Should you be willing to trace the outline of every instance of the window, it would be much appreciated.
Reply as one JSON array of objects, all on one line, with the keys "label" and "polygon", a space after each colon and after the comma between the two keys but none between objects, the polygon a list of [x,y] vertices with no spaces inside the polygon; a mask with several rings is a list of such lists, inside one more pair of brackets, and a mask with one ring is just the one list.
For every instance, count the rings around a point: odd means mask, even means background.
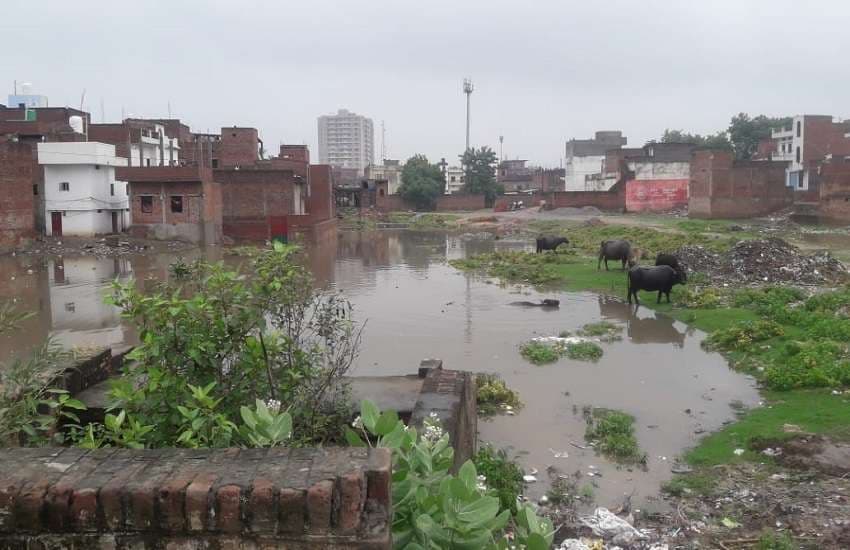
[{"label": "window", "polygon": [[148,167],[150,167],[151,163],[150,158],[146,158],[148,159],[145,159],[146,165]]},{"label": "window", "polygon": [[38,186],[37,184],[33,184],[33,195],[37,196],[39,194],[38,191]]},{"label": "window", "polygon": [[798,163],[800,163],[801,157],[801,153],[800,148],[801,147],[797,146],[795,155],[797,164]]},{"label": "window", "polygon": [[61,191],[69,191],[70,187],[70,186],[69,182],[62,182],[61,181],[60,186]]},{"label": "window", "polygon": [[212,164],[212,168],[218,168],[219,162],[218,164],[218,159],[212,159],[211,164]]},{"label": "window", "polygon": [[141,213],[152,213],[153,207],[153,196],[140,196],[141,202]]},{"label": "window", "polygon": [[797,121],[796,126],[796,135],[797,137],[801,137],[801,121]]},{"label": "window", "polygon": [[113,196],[115,195],[115,186],[114,184],[110,184],[110,195]]},{"label": "window", "polygon": [[69,302],[64,304],[65,311],[68,312],[75,312],[75,303],[73,302]]},{"label": "window", "polygon": [[183,213],[183,196],[171,196],[171,213]]}]

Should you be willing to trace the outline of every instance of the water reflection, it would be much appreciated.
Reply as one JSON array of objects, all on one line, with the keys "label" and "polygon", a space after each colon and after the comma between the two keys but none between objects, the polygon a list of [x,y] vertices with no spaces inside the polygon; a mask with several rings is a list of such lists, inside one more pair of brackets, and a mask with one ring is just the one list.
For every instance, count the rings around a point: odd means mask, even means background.
[{"label": "water reflection", "polygon": [[626,334],[631,342],[642,344],[656,343],[663,344],[672,344],[680,348],[684,346],[685,338],[693,333],[687,326],[666,315],[654,312],[645,307],[630,305],[622,300],[613,297],[599,295],[597,299],[600,313],[603,319],[614,320],[622,322],[626,325]]}]

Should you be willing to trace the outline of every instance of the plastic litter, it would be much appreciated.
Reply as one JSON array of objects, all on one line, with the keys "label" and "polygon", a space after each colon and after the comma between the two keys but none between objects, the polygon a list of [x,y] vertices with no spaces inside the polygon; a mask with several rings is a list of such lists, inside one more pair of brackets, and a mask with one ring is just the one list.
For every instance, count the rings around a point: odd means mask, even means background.
[{"label": "plastic litter", "polygon": [[580,522],[591,529],[595,535],[611,541],[614,544],[626,546],[634,545],[637,541],[646,539],[647,535],[635,528],[625,520],[619,517],[604,507],[601,507],[596,509],[592,515],[579,518]]},{"label": "plastic litter", "polygon": [[524,474],[523,479],[525,483],[532,483],[537,481],[537,480],[536,476],[532,475],[525,475]]}]

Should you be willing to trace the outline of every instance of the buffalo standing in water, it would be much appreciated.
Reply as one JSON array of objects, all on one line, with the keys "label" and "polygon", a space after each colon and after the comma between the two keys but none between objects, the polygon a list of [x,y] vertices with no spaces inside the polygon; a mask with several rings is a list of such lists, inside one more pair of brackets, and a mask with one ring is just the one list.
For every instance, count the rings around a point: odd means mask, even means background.
[{"label": "buffalo standing in water", "polygon": [[631,267],[635,264],[631,244],[625,240],[607,240],[601,242],[597,269],[599,270],[604,260],[606,271],[609,270],[608,265],[608,260],[618,260],[622,262],[622,269],[625,270],[627,263]]},{"label": "buffalo standing in water", "polygon": [[569,240],[564,237],[554,237],[549,236],[545,237],[540,237],[536,239],[536,253],[539,253],[545,250],[552,250],[557,252],[557,247],[563,244],[569,244]]},{"label": "buffalo standing in water", "polygon": [[634,296],[636,304],[640,304],[638,296],[638,292],[642,290],[649,291],[658,291],[657,303],[661,302],[662,292],[666,295],[668,304],[670,301],[670,291],[675,284],[684,284],[684,272],[676,271],[672,267],[665,265],[652,267],[633,267],[628,273],[628,303],[632,304],[632,296]]}]

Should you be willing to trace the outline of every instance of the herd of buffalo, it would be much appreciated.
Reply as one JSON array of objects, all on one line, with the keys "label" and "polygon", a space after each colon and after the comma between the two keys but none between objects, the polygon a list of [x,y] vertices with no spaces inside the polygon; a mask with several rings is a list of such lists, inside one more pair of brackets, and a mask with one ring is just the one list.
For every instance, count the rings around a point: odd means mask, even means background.
[{"label": "herd of buffalo", "polygon": [[[686,271],[675,255],[667,253],[658,253],[655,262],[655,266],[647,267],[637,265],[640,258],[640,251],[633,247],[627,240],[607,240],[601,242],[599,252],[597,269],[601,269],[602,263],[608,271],[608,260],[621,262],[623,271],[628,265],[628,303],[632,304],[632,296],[639,305],[638,291],[658,291],[657,303],[660,303],[662,294],[666,295],[667,302],[670,303],[670,293],[673,286],[677,284],[685,284],[687,280]],[[570,243],[566,237],[537,237],[536,248],[537,253],[549,250],[556,251],[559,246]]]}]

